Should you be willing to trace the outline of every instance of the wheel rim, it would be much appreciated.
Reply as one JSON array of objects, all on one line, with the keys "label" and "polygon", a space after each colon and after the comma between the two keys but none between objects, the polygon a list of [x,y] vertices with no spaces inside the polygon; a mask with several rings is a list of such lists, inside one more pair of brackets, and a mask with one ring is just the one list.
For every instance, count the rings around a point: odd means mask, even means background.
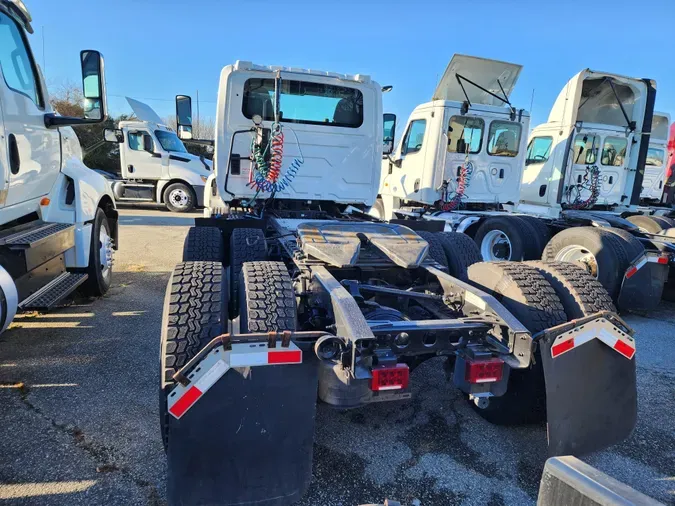
[{"label": "wheel rim", "polygon": [[599,273],[599,269],[597,259],[590,251],[583,247],[578,245],[571,245],[565,247],[558,252],[555,257],[556,261],[575,263],[579,265],[590,273],[594,278],[598,279]]},{"label": "wheel rim", "polygon": [[484,237],[481,244],[481,254],[484,261],[493,261],[510,260],[512,253],[512,245],[507,235],[502,230],[490,230]]},{"label": "wheel rim", "polygon": [[113,241],[104,225],[102,225],[100,229],[99,238],[99,252],[100,268],[102,276],[106,278],[110,275],[113,264]]},{"label": "wheel rim", "polygon": [[169,195],[169,199],[173,206],[179,208],[186,208],[189,203],[189,195],[184,189],[178,188],[171,191]]}]

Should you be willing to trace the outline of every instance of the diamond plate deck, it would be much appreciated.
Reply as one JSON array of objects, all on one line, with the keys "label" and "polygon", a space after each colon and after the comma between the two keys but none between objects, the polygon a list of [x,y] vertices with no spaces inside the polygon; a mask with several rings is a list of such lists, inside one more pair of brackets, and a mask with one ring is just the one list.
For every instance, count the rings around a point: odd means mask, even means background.
[{"label": "diamond plate deck", "polygon": [[27,298],[19,304],[19,309],[24,310],[49,310],[78,288],[89,276],[83,273],[77,273],[65,272],[36,292]]}]

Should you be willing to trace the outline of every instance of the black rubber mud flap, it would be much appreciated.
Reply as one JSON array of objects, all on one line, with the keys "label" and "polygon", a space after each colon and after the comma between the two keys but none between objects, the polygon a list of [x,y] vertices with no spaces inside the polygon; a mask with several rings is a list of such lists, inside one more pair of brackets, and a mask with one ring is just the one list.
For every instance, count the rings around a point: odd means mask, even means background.
[{"label": "black rubber mud flap", "polygon": [[635,427],[637,416],[636,358],[628,359],[598,339],[594,339],[552,359],[551,349],[555,336],[548,336],[539,340],[546,384],[549,456],[573,455],[578,456],[601,450],[625,440]]},{"label": "black rubber mud flap", "polygon": [[648,262],[630,277],[624,277],[617,302],[618,307],[622,310],[652,310],[656,309],[661,300],[665,285],[668,280],[669,269],[668,265],[661,264],[652,262]]},{"label": "black rubber mud flap", "polygon": [[171,416],[169,427],[167,493],[169,506],[229,505],[284,506],[297,502],[307,489],[311,478],[313,441],[318,379],[317,361],[310,349],[303,349],[303,363],[299,365],[252,367],[246,379],[235,369],[230,370],[187,412],[178,420]]}]

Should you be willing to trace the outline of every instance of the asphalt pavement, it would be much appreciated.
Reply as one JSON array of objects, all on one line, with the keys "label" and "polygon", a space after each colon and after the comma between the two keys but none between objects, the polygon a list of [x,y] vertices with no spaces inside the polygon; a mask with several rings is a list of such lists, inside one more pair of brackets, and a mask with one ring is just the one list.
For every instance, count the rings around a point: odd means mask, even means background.
[{"label": "asphalt pavement", "polygon": [[[116,255],[113,287],[103,299],[76,301],[51,313],[22,315],[0,339],[0,505],[165,505],[166,466],[158,426],[159,335],[164,292],[173,265],[180,260],[184,237],[196,214],[180,215],[153,208],[131,207],[120,210],[120,249]],[[469,408],[462,396],[448,384],[440,362],[433,360],[418,368],[411,376],[413,399],[408,402],[373,405],[343,413],[319,404],[316,424],[313,480],[302,505],[356,505],[394,498],[408,505],[535,505],[541,471],[546,457],[546,427],[497,428],[480,419]],[[664,302],[656,312],[625,317],[636,330],[639,398],[638,428],[626,442],[584,459],[599,469],[666,504],[675,504],[675,367],[675,304]]]}]

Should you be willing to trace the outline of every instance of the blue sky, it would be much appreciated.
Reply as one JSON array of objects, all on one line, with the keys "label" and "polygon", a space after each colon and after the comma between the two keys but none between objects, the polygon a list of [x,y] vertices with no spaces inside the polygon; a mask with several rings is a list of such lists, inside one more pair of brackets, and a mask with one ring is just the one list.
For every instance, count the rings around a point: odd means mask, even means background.
[{"label": "blue sky", "polygon": [[[657,109],[675,114],[675,61],[673,54],[675,0],[653,0],[638,2],[623,0],[476,0],[470,1],[332,0],[118,0],[114,2],[95,0],[24,0],[34,19],[35,34],[30,38],[38,63],[45,64],[48,86],[56,87],[68,81],[79,83],[78,51],[88,48],[99,49],[106,58],[107,83],[111,113],[131,112],[122,96],[127,95],[147,102],[163,117],[174,114],[173,96],[184,93],[193,96],[193,107],[198,89],[201,115],[214,117],[219,74],[222,67],[239,59],[262,64],[292,66],[340,72],[370,74],[379,84],[393,84],[394,90],[384,96],[384,112],[395,112],[403,122],[417,104],[428,101],[452,54],[460,53],[520,63],[524,68],[511,100],[517,108],[528,108],[535,89],[532,126],[545,121],[552,103],[565,82],[584,67],[657,80]],[[43,31],[46,51],[42,50]]]}]

